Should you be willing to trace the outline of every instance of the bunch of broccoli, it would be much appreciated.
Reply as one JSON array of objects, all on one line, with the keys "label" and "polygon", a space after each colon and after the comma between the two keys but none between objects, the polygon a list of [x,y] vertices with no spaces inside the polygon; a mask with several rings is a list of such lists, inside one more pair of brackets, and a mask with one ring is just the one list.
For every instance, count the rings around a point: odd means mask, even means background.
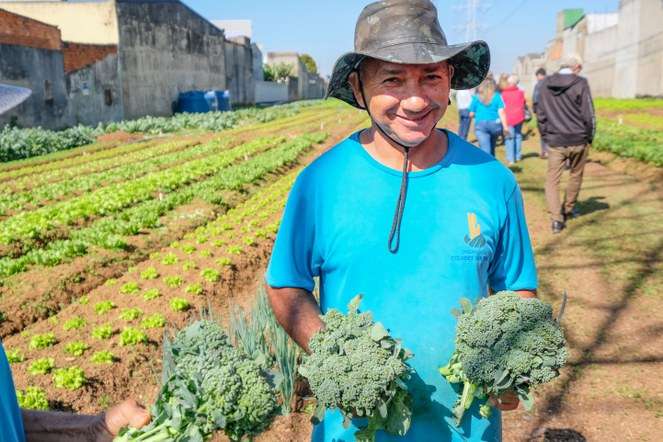
[{"label": "bunch of broccoli", "polygon": [[362,297],[356,296],[348,306],[348,314],[344,315],[332,308],[321,317],[326,327],[314,335],[309,343],[311,355],[305,356],[298,372],[307,379],[318,403],[314,420],[321,420],[326,408],[339,409],[344,417],[344,425],[349,427],[350,419],[357,417],[368,418],[368,425],[355,433],[358,442],[373,441],[378,430],[384,430],[391,434],[404,435],[409,429],[411,417],[410,399],[405,382],[409,377],[411,369],[405,362],[412,355],[399,342],[389,336],[388,331],[379,323],[374,323],[370,313],[359,313],[358,308]]},{"label": "bunch of broccoli", "polygon": [[228,337],[217,323],[202,319],[178,332],[173,340],[164,339],[164,366],[162,376],[162,389],[151,411],[154,418],[150,425],[140,430],[132,429],[125,430],[115,441],[119,442],[204,441],[215,431],[222,429],[231,440],[240,440],[243,436],[261,432],[269,425],[277,407],[275,394],[263,376],[260,367],[252,360],[233,348]]},{"label": "bunch of broccoli", "polygon": [[560,368],[567,362],[567,352],[565,339],[558,320],[553,319],[551,306],[537,299],[524,299],[514,292],[504,291],[480,300],[474,309],[467,299],[462,300],[463,311],[454,311],[458,318],[456,334],[456,348],[448,364],[439,369],[441,373],[451,384],[463,384],[462,392],[453,410],[456,425],[460,425],[464,412],[469,409],[475,398],[483,402],[480,408],[481,417],[489,418],[492,410],[487,401],[489,396],[498,396],[507,391],[515,392],[528,410],[534,405],[530,387],[549,382],[559,375]]}]

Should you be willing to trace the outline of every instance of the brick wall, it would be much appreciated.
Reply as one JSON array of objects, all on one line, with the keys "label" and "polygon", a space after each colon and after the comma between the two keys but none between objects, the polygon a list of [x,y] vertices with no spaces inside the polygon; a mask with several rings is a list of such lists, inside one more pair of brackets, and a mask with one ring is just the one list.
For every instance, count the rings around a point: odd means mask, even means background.
[{"label": "brick wall", "polygon": [[59,28],[1,9],[0,10],[0,44],[6,44],[24,46],[42,49],[61,50],[61,34]]},{"label": "brick wall", "polygon": [[93,64],[98,61],[102,60],[107,56],[111,54],[117,54],[117,45],[105,45],[85,44],[69,42],[63,42],[64,67],[66,74]]}]

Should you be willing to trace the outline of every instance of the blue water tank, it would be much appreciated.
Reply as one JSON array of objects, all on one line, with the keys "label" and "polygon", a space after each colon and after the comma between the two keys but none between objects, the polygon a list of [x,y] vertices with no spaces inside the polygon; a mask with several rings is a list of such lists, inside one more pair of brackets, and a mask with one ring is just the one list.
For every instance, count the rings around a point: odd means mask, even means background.
[{"label": "blue water tank", "polygon": [[204,96],[208,104],[209,110],[212,111],[218,111],[219,109],[219,100],[218,100],[216,91],[212,90],[205,92]]},{"label": "blue water tank", "polygon": [[209,112],[210,108],[209,104],[205,97],[205,92],[201,91],[187,91],[179,94],[176,112],[200,113]]},{"label": "blue water tank", "polygon": [[216,93],[218,104],[218,111],[232,111],[231,100],[230,90],[225,90],[221,91],[219,89]]}]

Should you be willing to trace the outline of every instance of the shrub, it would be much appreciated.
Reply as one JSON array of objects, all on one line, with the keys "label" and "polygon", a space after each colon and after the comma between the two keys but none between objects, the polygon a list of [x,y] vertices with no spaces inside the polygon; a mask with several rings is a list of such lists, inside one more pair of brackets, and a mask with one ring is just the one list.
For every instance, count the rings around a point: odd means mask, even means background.
[{"label": "shrub", "polygon": [[137,293],[140,289],[140,288],[137,282],[133,281],[125,283],[121,288],[119,293],[127,295]]},{"label": "shrub", "polygon": [[95,304],[94,309],[97,314],[100,315],[106,314],[106,313],[115,308],[116,308],[116,304],[109,300],[105,300],[107,301],[101,301]]},{"label": "shrub", "polygon": [[148,339],[145,333],[132,327],[125,327],[122,331],[120,335],[120,346],[133,346],[142,343],[147,343]]},{"label": "shrub", "polygon": [[75,341],[66,345],[65,351],[73,356],[80,357],[89,349],[88,345],[81,341]]},{"label": "shrub", "polygon": [[140,326],[144,329],[149,329],[160,328],[164,327],[166,322],[165,318],[162,314],[156,313],[143,319]]},{"label": "shrub", "polygon": [[151,288],[153,289],[148,289],[143,295],[144,300],[148,301],[153,300],[161,296],[161,292],[156,288]]},{"label": "shrub", "polygon": [[38,334],[33,336],[30,342],[30,348],[35,349],[42,349],[53,346],[57,341],[53,332],[43,334]]},{"label": "shrub", "polygon": [[97,339],[101,340],[105,340],[111,338],[114,332],[114,331],[111,325],[107,324],[103,325],[101,325],[94,328],[92,332],[92,336]]},{"label": "shrub", "polygon": [[49,410],[49,405],[45,391],[38,387],[32,386],[28,386],[25,391],[21,390],[16,391],[17,400],[20,408],[24,409],[41,410]]},{"label": "shrub", "polygon": [[133,321],[139,318],[143,313],[141,309],[137,308],[125,308],[120,314],[120,319],[127,321]]},{"label": "shrub", "polygon": [[81,328],[85,326],[87,321],[83,318],[79,316],[73,318],[68,320],[64,323],[63,328],[65,331],[76,330]]},{"label": "shrub", "polygon": [[94,353],[90,359],[92,363],[99,364],[112,364],[115,360],[114,355],[110,351],[105,350],[99,351]]},{"label": "shrub", "polygon": [[173,311],[178,312],[184,311],[190,308],[190,303],[186,300],[182,298],[176,298],[178,297],[174,298],[170,301],[170,307]]},{"label": "shrub", "polygon": [[159,273],[157,272],[156,268],[152,267],[148,267],[142,271],[140,275],[142,279],[147,280],[153,280],[158,278],[159,277]]},{"label": "shrub", "polygon": [[53,358],[40,358],[33,361],[28,368],[29,374],[34,375],[43,375],[51,372],[55,366]]},{"label": "shrub", "polygon": [[82,387],[87,381],[83,370],[77,367],[72,367],[68,368],[56,369],[52,378],[56,388],[71,390],[76,390]]}]

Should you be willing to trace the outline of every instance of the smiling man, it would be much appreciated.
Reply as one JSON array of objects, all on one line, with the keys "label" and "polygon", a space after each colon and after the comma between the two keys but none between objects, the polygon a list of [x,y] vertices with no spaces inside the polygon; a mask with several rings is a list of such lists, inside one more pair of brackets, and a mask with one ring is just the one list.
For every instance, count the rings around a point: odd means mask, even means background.
[{"label": "smiling man", "polygon": [[[270,300],[276,317],[288,333],[306,350],[311,336],[323,326],[318,314],[332,307],[343,311],[357,292],[365,295],[361,305],[415,353],[411,363],[416,372],[408,386],[412,395],[414,415],[409,433],[401,438],[378,432],[378,441],[497,441],[501,440],[501,413],[494,413],[490,420],[480,419],[477,409],[471,409],[461,429],[453,427],[451,412],[457,394],[437,372],[453,352],[456,321],[450,312],[462,296],[477,300],[493,290],[515,289],[523,296],[534,296],[537,284],[534,262],[523,210],[521,194],[513,175],[492,157],[447,130],[435,129],[447,109],[450,89],[474,88],[484,79],[489,67],[489,49],[482,41],[449,46],[440,27],[435,7],[429,0],[388,0],[369,4],[360,15],[355,32],[355,51],[342,56],[336,63],[327,94],[367,111],[372,120],[371,127],[356,133],[321,156],[301,173],[291,191],[266,276]],[[357,427],[343,428],[341,413],[330,411],[314,430],[313,441],[352,441]],[[498,406],[505,411],[517,407],[517,399],[497,398]],[[315,276],[320,277],[320,306],[312,295]]]}]

